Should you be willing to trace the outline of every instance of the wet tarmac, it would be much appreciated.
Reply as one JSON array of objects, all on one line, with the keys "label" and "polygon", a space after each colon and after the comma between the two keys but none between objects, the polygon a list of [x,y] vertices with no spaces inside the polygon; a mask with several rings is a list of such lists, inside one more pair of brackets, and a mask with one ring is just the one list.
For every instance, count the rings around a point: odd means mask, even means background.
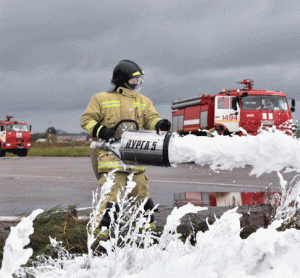
[{"label": "wet tarmac", "polygon": [[[45,157],[27,157],[21,158],[15,157],[0,158],[0,217],[5,216],[23,217],[35,209],[41,208],[47,210],[57,206],[66,208],[70,205],[76,205],[81,216],[88,216],[91,210],[92,191],[95,191],[98,186],[89,158]],[[147,173],[149,180],[149,190],[154,202],[159,204],[159,210],[155,215],[158,226],[163,226],[175,203],[174,198],[175,194],[187,192],[227,192],[264,191],[267,187],[272,191],[278,191],[280,187],[276,173],[266,174],[259,177],[249,176],[250,167],[226,171],[214,172],[207,166],[202,167],[194,164],[183,164],[176,167],[159,167],[151,166],[147,167]],[[230,207],[209,207],[207,211],[202,213],[204,218],[210,215],[220,215]],[[283,174],[286,180],[291,181],[295,173]],[[239,209],[247,212],[247,207]]]}]

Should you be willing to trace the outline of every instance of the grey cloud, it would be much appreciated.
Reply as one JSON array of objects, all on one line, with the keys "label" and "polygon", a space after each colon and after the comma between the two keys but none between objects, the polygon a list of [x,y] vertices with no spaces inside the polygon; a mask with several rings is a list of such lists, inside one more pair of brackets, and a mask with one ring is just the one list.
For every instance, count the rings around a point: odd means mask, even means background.
[{"label": "grey cloud", "polygon": [[2,112],[1,114],[7,114],[15,112],[16,113],[24,112],[37,113],[48,111],[62,112],[66,112],[79,109],[84,109],[87,105],[89,100],[84,100],[84,102],[81,100],[77,100],[73,101],[69,99],[61,99],[57,98],[56,100],[47,100],[36,98],[33,100],[21,100],[17,99],[11,100],[7,100],[4,104],[0,102],[0,108]]},{"label": "grey cloud", "polygon": [[293,38],[289,39],[281,39],[271,44],[268,42],[263,42],[259,44],[259,48],[253,48],[252,46],[244,47],[238,49],[220,57],[222,59],[217,59],[211,64],[210,68],[229,67],[234,67],[244,65],[251,66],[256,65],[260,65],[273,63],[286,62],[291,62],[298,61],[300,52],[299,46],[300,40],[299,38]]},{"label": "grey cloud", "polygon": [[[72,62],[76,65],[79,61],[81,57],[74,57],[74,50],[71,46],[67,47],[63,46],[68,42],[75,41],[74,46],[80,42],[83,48],[88,47],[88,43],[95,38],[105,36],[114,30],[130,30],[135,24],[138,19],[134,14],[119,12],[103,12],[99,9],[91,9],[84,4],[54,9],[42,14],[32,13],[20,14],[9,18],[1,19],[0,24],[2,27],[1,37],[3,42],[0,52],[0,67],[4,71],[12,70],[17,71],[21,71],[27,68],[33,68],[34,66],[50,62],[65,61],[72,64]],[[86,53],[92,50],[88,49]],[[69,68],[73,68],[70,64]]]}]

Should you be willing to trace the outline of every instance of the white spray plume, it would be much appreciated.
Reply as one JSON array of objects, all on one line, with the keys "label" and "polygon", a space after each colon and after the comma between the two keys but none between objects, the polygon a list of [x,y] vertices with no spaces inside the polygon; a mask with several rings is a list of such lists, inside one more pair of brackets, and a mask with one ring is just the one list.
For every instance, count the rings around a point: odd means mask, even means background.
[{"label": "white spray plume", "polygon": [[32,212],[29,216],[22,219],[20,223],[15,227],[11,227],[11,231],[8,238],[7,238],[5,243],[3,256],[2,267],[0,271],[0,277],[5,278],[11,278],[13,274],[17,271],[22,264],[26,264],[28,260],[31,256],[33,252],[31,248],[24,249],[24,247],[30,243],[29,237],[34,231],[33,224],[33,220],[40,214],[44,211],[41,209],[37,209]]}]

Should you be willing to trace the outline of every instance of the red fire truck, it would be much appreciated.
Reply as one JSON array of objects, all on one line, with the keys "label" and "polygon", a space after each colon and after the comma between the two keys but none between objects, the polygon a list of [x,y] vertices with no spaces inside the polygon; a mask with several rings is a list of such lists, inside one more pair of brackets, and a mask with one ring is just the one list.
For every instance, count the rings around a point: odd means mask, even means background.
[{"label": "red fire truck", "polygon": [[31,126],[28,126],[26,122],[16,121],[12,120],[13,116],[6,116],[6,120],[0,120],[0,157],[5,156],[6,152],[10,152],[18,155],[19,156],[27,156],[28,149],[30,149],[31,145],[31,136],[30,132],[31,130]]},{"label": "red fire truck", "polygon": [[198,135],[207,135],[207,130],[213,131],[216,130],[219,134],[228,135],[233,133],[241,135],[245,133],[256,135],[260,128],[276,126],[277,129],[283,130],[290,134],[292,133],[292,114],[295,110],[295,99],[290,99],[291,105],[287,98],[286,94],[280,91],[253,90],[253,80],[245,79],[238,83],[243,84],[245,88],[239,89],[227,90],[223,89],[218,95],[199,95],[195,97],[180,99],[172,103],[172,126],[174,131],[184,135],[190,133]]}]

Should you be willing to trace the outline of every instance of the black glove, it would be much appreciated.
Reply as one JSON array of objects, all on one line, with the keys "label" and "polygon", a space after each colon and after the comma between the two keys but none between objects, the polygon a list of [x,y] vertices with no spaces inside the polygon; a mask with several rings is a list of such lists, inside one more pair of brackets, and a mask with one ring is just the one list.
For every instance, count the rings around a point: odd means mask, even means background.
[{"label": "black glove", "polygon": [[98,137],[108,142],[112,140],[109,139],[111,139],[115,140],[115,130],[111,128],[106,128],[108,127],[104,126],[100,129],[99,135],[98,133]]},{"label": "black glove", "polygon": [[161,120],[157,122],[156,127],[157,135],[159,132],[159,130],[164,131],[169,131],[171,127],[171,122],[169,120],[165,119],[161,119]]}]

